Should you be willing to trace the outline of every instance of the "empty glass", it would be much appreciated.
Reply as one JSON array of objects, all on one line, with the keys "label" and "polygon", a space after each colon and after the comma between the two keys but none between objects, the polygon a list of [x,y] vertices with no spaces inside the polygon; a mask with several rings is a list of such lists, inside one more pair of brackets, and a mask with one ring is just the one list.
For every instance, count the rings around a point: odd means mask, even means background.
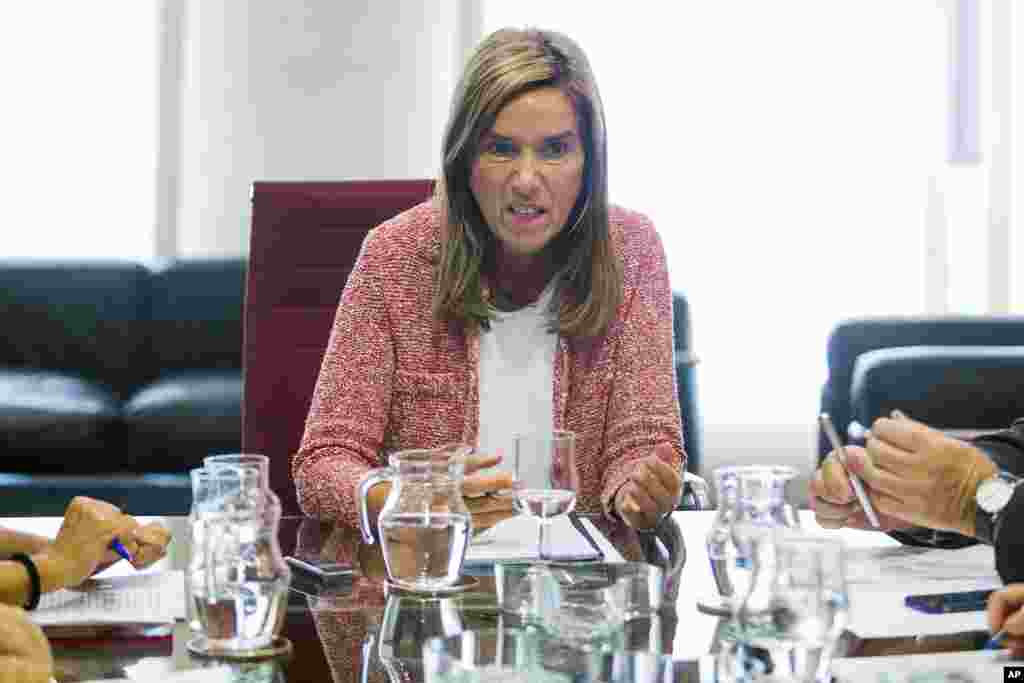
[{"label": "empty glass", "polygon": [[640,651],[644,650],[656,653],[663,651],[661,610],[664,601],[665,585],[664,571],[659,567],[641,562],[626,562],[607,565],[611,578],[621,584],[625,625],[623,633],[623,645],[630,650]]},{"label": "empty glass", "polygon": [[828,683],[831,657],[847,622],[849,605],[845,576],[845,554],[843,542],[836,538],[812,535],[786,529],[756,530],[745,529],[751,540],[755,567],[751,587],[737,612],[741,641],[769,653],[773,672],[798,681]]},{"label": "empty glass", "polygon": [[552,667],[553,662],[546,658],[543,636],[538,630],[526,628],[499,628],[476,631],[467,631],[455,636],[429,639],[422,645],[424,680],[428,683],[567,683],[581,679],[575,670],[562,670]]},{"label": "empty glass", "polygon": [[538,537],[538,557],[543,560],[552,558],[554,554],[548,546],[548,524],[553,517],[570,513],[575,507],[579,481],[575,458],[576,435],[571,431],[555,430],[550,433],[526,434],[515,435],[513,445],[513,500],[515,508],[522,514],[536,518],[539,522]]},{"label": "empty glass", "polygon": [[539,609],[538,621],[542,628],[556,640],[574,647],[605,651],[622,649],[622,634],[627,612],[626,600],[627,582],[622,582],[609,565],[598,564],[590,565],[551,564],[538,568],[536,594],[540,596],[536,604]]},{"label": "empty glass", "polygon": [[799,528],[799,520],[793,508],[785,499],[785,484],[797,474],[794,468],[782,466],[739,466],[716,468],[714,475],[717,496],[718,512],[707,537],[707,548],[715,583],[726,613],[734,611],[749,587],[753,570],[753,561],[749,542],[736,531],[738,525],[747,524],[767,528],[776,527]]},{"label": "empty glass", "polygon": [[471,451],[470,447],[453,445],[435,449],[418,449],[396,452],[389,457],[389,467],[372,470],[364,479],[360,487],[361,526],[364,539],[367,543],[374,543],[366,501],[369,488],[384,481],[391,481],[391,490],[379,515],[378,526],[388,576],[393,583],[407,590],[429,592],[445,589],[455,584],[460,575],[472,527],[471,515],[463,500],[462,485],[465,458]]},{"label": "empty glass", "polygon": [[463,631],[462,612],[457,598],[391,593],[388,597],[381,623],[378,646],[378,657],[393,683],[422,679],[422,643],[430,637],[442,637],[456,635]]}]

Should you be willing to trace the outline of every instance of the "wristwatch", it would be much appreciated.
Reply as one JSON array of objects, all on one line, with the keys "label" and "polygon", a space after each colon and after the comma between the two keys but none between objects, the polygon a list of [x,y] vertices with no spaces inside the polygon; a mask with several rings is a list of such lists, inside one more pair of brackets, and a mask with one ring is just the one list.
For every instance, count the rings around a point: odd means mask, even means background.
[{"label": "wristwatch", "polygon": [[1022,479],[1003,471],[999,471],[981,482],[978,487],[975,494],[976,510],[975,524],[977,537],[987,543],[993,543],[999,530],[1000,514],[1010,501],[1017,486],[1021,483]]}]

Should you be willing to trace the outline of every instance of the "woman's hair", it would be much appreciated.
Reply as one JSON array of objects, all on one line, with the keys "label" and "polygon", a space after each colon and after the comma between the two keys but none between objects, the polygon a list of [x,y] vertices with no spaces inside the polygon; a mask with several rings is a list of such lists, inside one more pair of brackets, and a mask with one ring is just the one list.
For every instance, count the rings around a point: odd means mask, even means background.
[{"label": "woman's hair", "polygon": [[582,187],[566,224],[547,246],[560,269],[552,304],[552,328],[567,336],[591,336],[601,334],[612,319],[622,299],[622,269],[613,254],[609,238],[607,187],[607,149],[603,107],[589,63],[580,46],[561,33],[535,29],[502,29],[485,38],[470,59],[455,92],[443,141],[442,172],[434,193],[442,212],[443,234],[433,302],[434,315],[442,319],[462,320],[472,326],[488,327],[495,311],[484,297],[484,279],[493,274],[497,239],[486,223],[470,187],[470,179],[482,136],[492,128],[501,109],[514,98],[541,87],[558,87],[573,103],[585,153]]}]

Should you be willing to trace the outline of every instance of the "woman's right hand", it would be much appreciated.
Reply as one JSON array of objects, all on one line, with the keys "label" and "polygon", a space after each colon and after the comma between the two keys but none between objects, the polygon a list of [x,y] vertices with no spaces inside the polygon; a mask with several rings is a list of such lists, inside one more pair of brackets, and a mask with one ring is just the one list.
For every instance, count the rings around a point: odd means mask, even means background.
[{"label": "woman's right hand", "polygon": [[467,507],[472,514],[474,530],[479,531],[489,528],[502,521],[515,515],[512,496],[506,493],[512,488],[513,478],[510,473],[503,471],[485,471],[502,462],[502,456],[475,453],[467,457],[463,485],[463,493]]},{"label": "woman's right hand", "polygon": [[111,542],[116,538],[135,539],[135,532],[139,525],[131,516],[123,514],[118,507],[106,502],[82,496],[73,499],[67,507],[61,527],[56,537],[49,546],[34,557],[39,568],[43,592],[48,592],[61,588],[78,585],[96,571],[107,558]]},{"label": "woman's right hand", "polygon": [[0,683],[48,683],[53,673],[53,661],[49,643],[39,627],[31,621],[23,609],[0,604]]},{"label": "woman's right hand", "polygon": [[1024,656],[1024,609],[1024,584],[1018,583],[1009,585],[991,595],[988,602],[987,612],[990,629],[993,634],[1004,629],[1007,631],[1006,646],[1014,657]]}]

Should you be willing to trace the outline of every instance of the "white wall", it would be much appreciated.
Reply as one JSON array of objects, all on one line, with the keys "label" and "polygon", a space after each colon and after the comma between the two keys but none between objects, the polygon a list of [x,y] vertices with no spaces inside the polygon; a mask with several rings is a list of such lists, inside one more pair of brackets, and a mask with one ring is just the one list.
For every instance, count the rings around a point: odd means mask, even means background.
[{"label": "white wall", "polygon": [[186,0],[182,113],[182,162],[176,250],[183,257],[247,253],[249,222],[249,188],[254,180],[295,180],[433,177],[439,165],[440,139],[457,73],[459,46],[459,4],[453,0],[425,3],[394,0],[305,0],[301,3],[251,2],[244,0]]}]

